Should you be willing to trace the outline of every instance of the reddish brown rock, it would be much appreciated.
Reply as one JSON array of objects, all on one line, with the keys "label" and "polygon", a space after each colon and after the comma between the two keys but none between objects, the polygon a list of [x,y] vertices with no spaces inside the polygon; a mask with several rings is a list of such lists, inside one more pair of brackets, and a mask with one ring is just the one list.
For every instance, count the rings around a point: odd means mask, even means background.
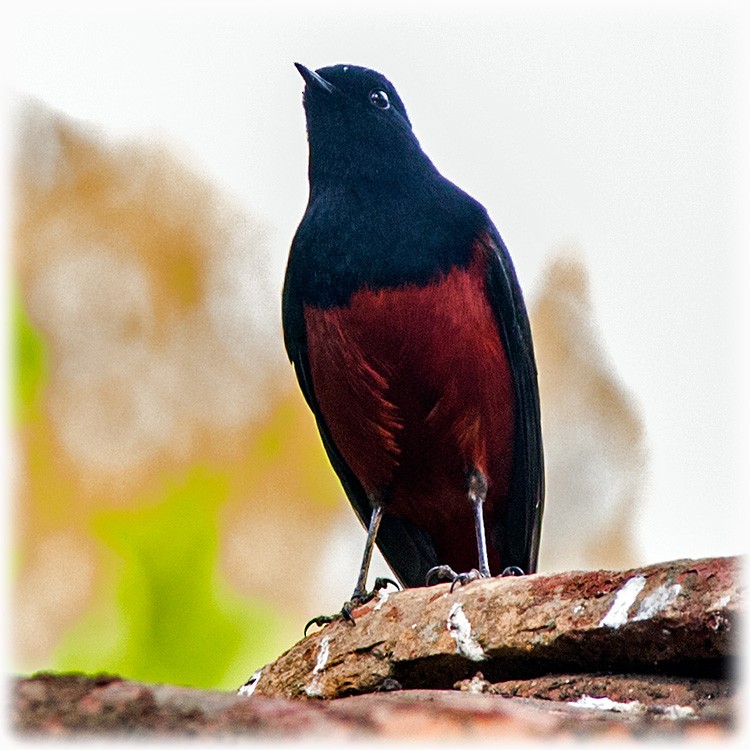
[{"label": "reddish brown rock", "polygon": [[479,668],[491,682],[553,673],[610,671],[679,673],[697,676],[721,673],[735,652],[734,624],[741,605],[738,578],[740,562],[735,557],[698,560],[681,560],[623,572],[578,572],[476,581],[451,593],[448,584],[393,593],[355,610],[356,627],[339,620],[306,638],[254,676],[254,695],[294,698],[333,698],[379,690],[389,679],[406,688],[449,688],[458,680],[473,676]]},{"label": "reddish brown rock", "polygon": [[548,675],[526,680],[511,680],[493,684],[484,679],[483,673],[477,673],[473,678],[460,681],[453,687],[469,693],[499,695],[510,698],[522,697],[595,706],[599,705],[604,711],[611,702],[610,710],[664,716],[691,718],[725,718],[730,716],[733,699],[733,686],[729,680],[723,679],[660,675],[572,674]]},{"label": "reddish brown rock", "polygon": [[[479,581],[450,593],[448,585],[394,593],[356,610],[357,626],[337,622],[305,639],[255,675],[241,695],[131,682],[108,676],[42,675],[15,681],[11,726],[24,735],[173,735],[323,738],[392,737],[400,739],[607,736],[686,736],[703,739],[726,737],[733,725],[734,693],[730,664],[737,651],[734,635],[742,606],[738,558],[677,561],[626,572],[582,572]],[[316,697],[338,698],[334,700],[298,700]]]},{"label": "reddish brown rock", "polygon": [[709,716],[657,713],[537,699],[475,694],[457,691],[419,690],[355,696],[331,701],[301,701],[278,698],[252,697],[160,685],[148,685],[111,678],[92,678],[79,675],[40,675],[16,682],[12,712],[12,729],[25,738],[43,736],[73,737],[78,736],[139,737],[165,736],[294,738],[335,740],[371,737],[419,740],[475,738],[562,738],[576,736],[648,736],[725,737],[731,725],[728,713]]}]

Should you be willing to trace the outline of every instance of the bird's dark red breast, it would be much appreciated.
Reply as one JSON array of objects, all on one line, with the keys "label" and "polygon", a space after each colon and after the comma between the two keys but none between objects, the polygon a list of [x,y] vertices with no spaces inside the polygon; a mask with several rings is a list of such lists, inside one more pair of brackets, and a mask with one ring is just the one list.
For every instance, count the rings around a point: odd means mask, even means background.
[{"label": "bird's dark red breast", "polygon": [[[368,494],[382,501],[388,513],[405,518],[429,532],[435,541],[439,559],[460,571],[477,566],[474,526],[466,493],[467,472],[476,467],[488,478],[488,494],[484,510],[489,529],[495,514],[505,510],[512,468],[514,440],[514,386],[508,359],[488,295],[487,271],[490,249],[487,238],[477,239],[469,265],[438,273],[429,282],[377,289],[365,287],[351,294],[348,304],[324,308],[304,304],[304,317],[312,385],[321,413],[340,454]],[[490,568],[497,575],[500,563],[496,548],[490,546]]]}]

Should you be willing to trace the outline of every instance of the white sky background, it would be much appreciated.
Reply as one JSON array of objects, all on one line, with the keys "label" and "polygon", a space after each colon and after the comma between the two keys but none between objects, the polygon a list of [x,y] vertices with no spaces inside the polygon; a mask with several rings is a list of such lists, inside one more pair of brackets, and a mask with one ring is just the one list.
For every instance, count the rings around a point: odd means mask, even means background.
[{"label": "white sky background", "polygon": [[746,465],[741,459],[747,409],[746,323],[748,294],[741,210],[747,121],[743,62],[747,40],[740,4],[656,5],[658,11],[598,12],[596,4],[528,5],[533,11],[508,10],[503,3],[365,3],[267,3],[30,3],[14,8],[5,31],[11,91],[34,96],[68,115],[98,124],[119,136],[156,135],[178,145],[211,178],[273,227],[276,280],[280,290],[288,246],[307,200],[306,151],[300,80],[292,61],[314,68],[343,61],[379,69],[397,86],[424,149],[445,175],[485,204],[508,245],[530,304],[546,261],[565,245],[578,246],[590,271],[595,310],[611,360],[639,406],[647,428],[651,480],[638,526],[647,561],[739,553],[745,550]]}]

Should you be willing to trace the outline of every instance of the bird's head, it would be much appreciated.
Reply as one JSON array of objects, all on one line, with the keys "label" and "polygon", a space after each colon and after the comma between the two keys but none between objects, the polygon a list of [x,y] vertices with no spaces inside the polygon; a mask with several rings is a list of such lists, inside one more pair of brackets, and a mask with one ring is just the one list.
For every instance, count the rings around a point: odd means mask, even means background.
[{"label": "bird's head", "polygon": [[311,183],[317,180],[336,180],[348,177],[369,177],[388,182],[402,175],[406,159],[410,168],[424,162],[429,163],[420,148],[402,101],[392,84],[382,74],[367,68],[343,64],[321,68],[314,72],[301,64],[294,63],[305,82],[304,101],[310,150],[310,173]]}]

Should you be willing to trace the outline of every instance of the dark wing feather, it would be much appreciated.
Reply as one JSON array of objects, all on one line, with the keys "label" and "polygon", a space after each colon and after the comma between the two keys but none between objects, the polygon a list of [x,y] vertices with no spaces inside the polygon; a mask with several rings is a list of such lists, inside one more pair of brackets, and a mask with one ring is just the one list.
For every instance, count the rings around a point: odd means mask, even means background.
[{"label": "dark wing feather", "polygon": [[[372,508],[363,488],[335,446],[316,399],[312,386],[303,313],[299,295],[294,292],[294,281],[288,277],[284,288],[282,310],[285,346],[304,396],[315,417],[320,435],[330,461],[342,484],[352,506],[364,527],[369,527]],[[428,569],[439,564],[434,544],[428,533],[404,519],[384,514],[376,540],[378,547],[401,584],[408,587],[424,586]]]},{"label": "dark wing feather", "polygon": [[490,531],[492,541],[498,549],[503,567],[518,566],[526,573],[535,573],[537,565],[544,499],[544,469],[537,373],[528,316],[512,262],[506,247],[496,228],[490,223],[491,252],[488,270],[488,290],[491,304],[503,336],[513,377],[516,413],[514,461],[507,513]]}]

